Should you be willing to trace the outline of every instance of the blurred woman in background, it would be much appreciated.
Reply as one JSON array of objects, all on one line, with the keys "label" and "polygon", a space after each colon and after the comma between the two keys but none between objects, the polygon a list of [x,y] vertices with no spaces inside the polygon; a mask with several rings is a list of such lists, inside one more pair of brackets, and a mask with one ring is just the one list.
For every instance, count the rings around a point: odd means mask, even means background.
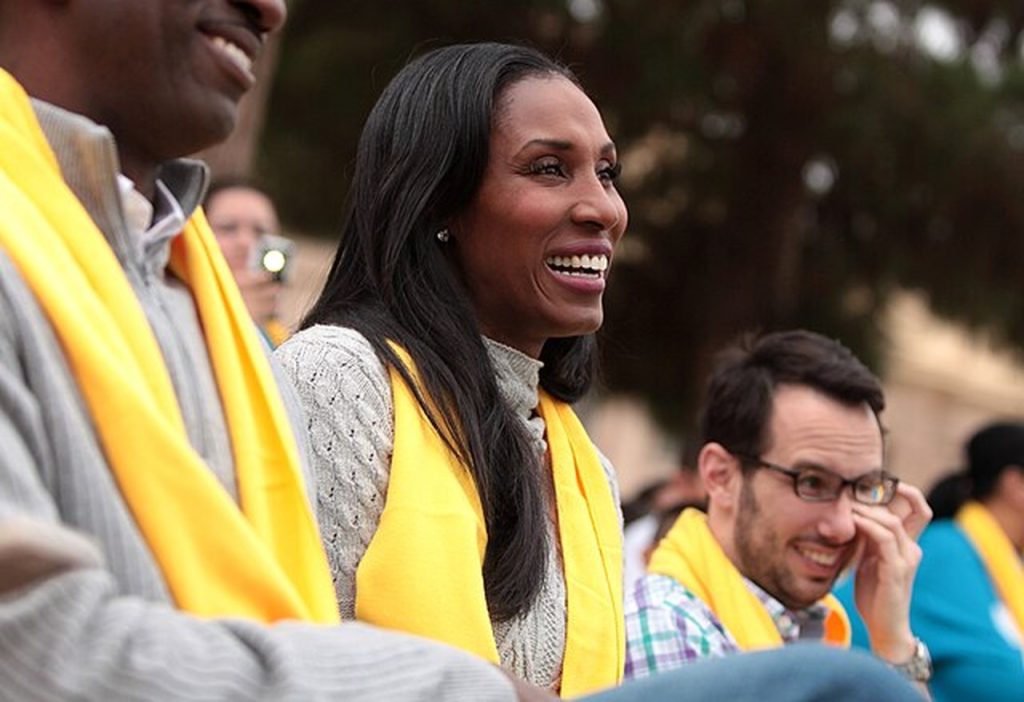
[{"label": "blurred woman in background", "polygon": [[[236,280],[249,313],[272,348],[276,347],[287,337],[288,331],[279,319],[279,306],[287,259],[291,246],[289,241],[279,236],[279,225],[276,209],[269,195],[252,181],[240,178],[215,181],[209,188],[204,203],[204,210],[221,249]],[[266,251],[277,251],[279,258],[274,265],[277,270],[269,270],[263,261]]]}]

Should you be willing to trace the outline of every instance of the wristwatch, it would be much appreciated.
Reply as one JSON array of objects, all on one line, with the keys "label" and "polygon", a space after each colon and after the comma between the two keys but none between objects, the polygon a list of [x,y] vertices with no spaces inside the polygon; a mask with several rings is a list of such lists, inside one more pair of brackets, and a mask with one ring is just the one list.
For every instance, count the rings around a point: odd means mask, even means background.
[{"label": "wristwatch", "polygon": [[933,671],[931,657],[928,648],[920,638],[916,638],[914,651],[910,659],[905,662],[891,665],[894,669],[906,678],[912,681],[922,683],[927,683],[930,679]]}]

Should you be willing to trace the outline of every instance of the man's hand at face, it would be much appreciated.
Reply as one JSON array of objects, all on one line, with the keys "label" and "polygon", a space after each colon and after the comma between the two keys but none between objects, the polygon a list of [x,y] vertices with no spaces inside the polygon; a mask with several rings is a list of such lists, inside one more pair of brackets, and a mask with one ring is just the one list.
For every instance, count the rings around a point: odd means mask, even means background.
[{"label": "man's hand at face", "polygon": [[916,487],[901,483],[897,489],[897,493],[892,502],[887,506],[888,510],[900,518],[906,531],[910,538],[916,541],[925,528],[930,522],[932,518],[932,512],[922,492]]},{"label": "man's hand at face", "polygon": [[921,557],[921,549],[915,541],[930,520],[932,513],[921,491],[916,487],[901,483],[893,502],[886,506],[872,506],[854,503],[852,508],[854,521],[857,527],[861,553],[855,581],[855,599],[857,608],[867,627],[873,652],[880,658],[893,663],[903,663],[914,654],[915,640],[910,628],[909,615],[912,585]]}]

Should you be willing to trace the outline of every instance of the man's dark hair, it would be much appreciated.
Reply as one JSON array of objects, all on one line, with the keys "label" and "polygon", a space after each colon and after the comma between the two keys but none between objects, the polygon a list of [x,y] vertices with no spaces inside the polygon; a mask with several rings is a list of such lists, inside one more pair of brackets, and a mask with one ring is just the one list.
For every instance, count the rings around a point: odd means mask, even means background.
[{"label": "man's dark hair", "polygon": [[868,404],[877,419],[884,407],[884,396],[879,379],[839,342],[806,330],[790,330],[759,336],[747,335],[720,353],[708,385],[700,422],[703,443],[717,442],[733,453],[759,457],[767,448],[766,444],[776,387],[787,384],[808,386],[841,403],[849,405]]},{"label": "man's dark hair", "polygon": [[[542,468],[522,425],[502,400],[468,292],[450,266],[435,235],[474,200],[487,166],[492,126],[501,116],[503,94],[514,84],[532,77],[561,77],[578,84],[571,71],[533,49],[513,45],[484,43],[450,46],[431,51],[408,64],[391,81],[372,110],[359,141],[350,197],[341,240],[323,291],[301,326],[323,323],[352,327],[364,335],[386,365],[396,368],[414,389],[407,369],[386,342],[395,341],[410,353],[432,403],[418,397],[428,417],[469,469],[480,495],[488,534],[483,573],[490,616],[501,621],[527,610],[541,587],[547,557]],[[596,352],[592,335],[548,340],[542,351],[541,386],[553,396],[572,403],[586,393],[593,376]]]}]

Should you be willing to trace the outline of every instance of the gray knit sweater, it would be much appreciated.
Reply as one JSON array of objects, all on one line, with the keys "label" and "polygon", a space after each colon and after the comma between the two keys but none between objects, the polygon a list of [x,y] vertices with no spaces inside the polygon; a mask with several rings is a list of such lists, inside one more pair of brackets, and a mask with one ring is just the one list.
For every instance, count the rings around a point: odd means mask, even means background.
[{"label": "gray knit sweater", "polygon": [[[454,649],[356,624],[326,627],[290,622],[269,626],[238,620],[203,620],[175,610],[160,571],[115,484],[81,396],[51,325],[16,268],[0,249],[0,536],[9,533],[8,525],[34,523],[48,529],[71,528],[90,537],[102,553],[104,565],[71,569],[15,590],[0,591],[0,700],[409,700],[514,699],[511,685],[495,668]],[[170,237],[143,242],[130,236],[116,183],[117,155],[108,130],[58,110],[37,105],[47,137],[56,150],[64,176],[106,236],[128,276],[164,354],[193,445],[230,494],[234,494],[232,455],[200,328],[188,289],[164,270]],[[164,171],[162,179],[185,213],[192,211],[201,196],[205,175],[197,164],[176,163]],[[0,573],[18,564],[5,563],[0,549]],[[132,431],[132,417],[124,417],[124,431]],[[9,209],[0,194],[0,213]]]},{"label": "gray knit sweater", "polygon": [[[393,407],[389,376],[367,340],[354,329],[319,324],[298,333],[278,348],[274,355],[291,380],[306,411],[314,468],[317,475],[317,511],[343,617],[354,617],[356,569],[375,532],[384,507],[394,440]],[[539,596],[529,611],[514,620],[494,623],[495,638],[502,666],[534,684],[555,689],[559,688],[566,633],[566,590],[555,530],[549,519],[549,564]],[[533,440],[539,460],[545,455],[544,422],[534,411],[538,403],[539,373],[542,363],[504,345],[485,339],[500,393]],[[618,505],[617,485],[609,463],[601,459]]]}]

